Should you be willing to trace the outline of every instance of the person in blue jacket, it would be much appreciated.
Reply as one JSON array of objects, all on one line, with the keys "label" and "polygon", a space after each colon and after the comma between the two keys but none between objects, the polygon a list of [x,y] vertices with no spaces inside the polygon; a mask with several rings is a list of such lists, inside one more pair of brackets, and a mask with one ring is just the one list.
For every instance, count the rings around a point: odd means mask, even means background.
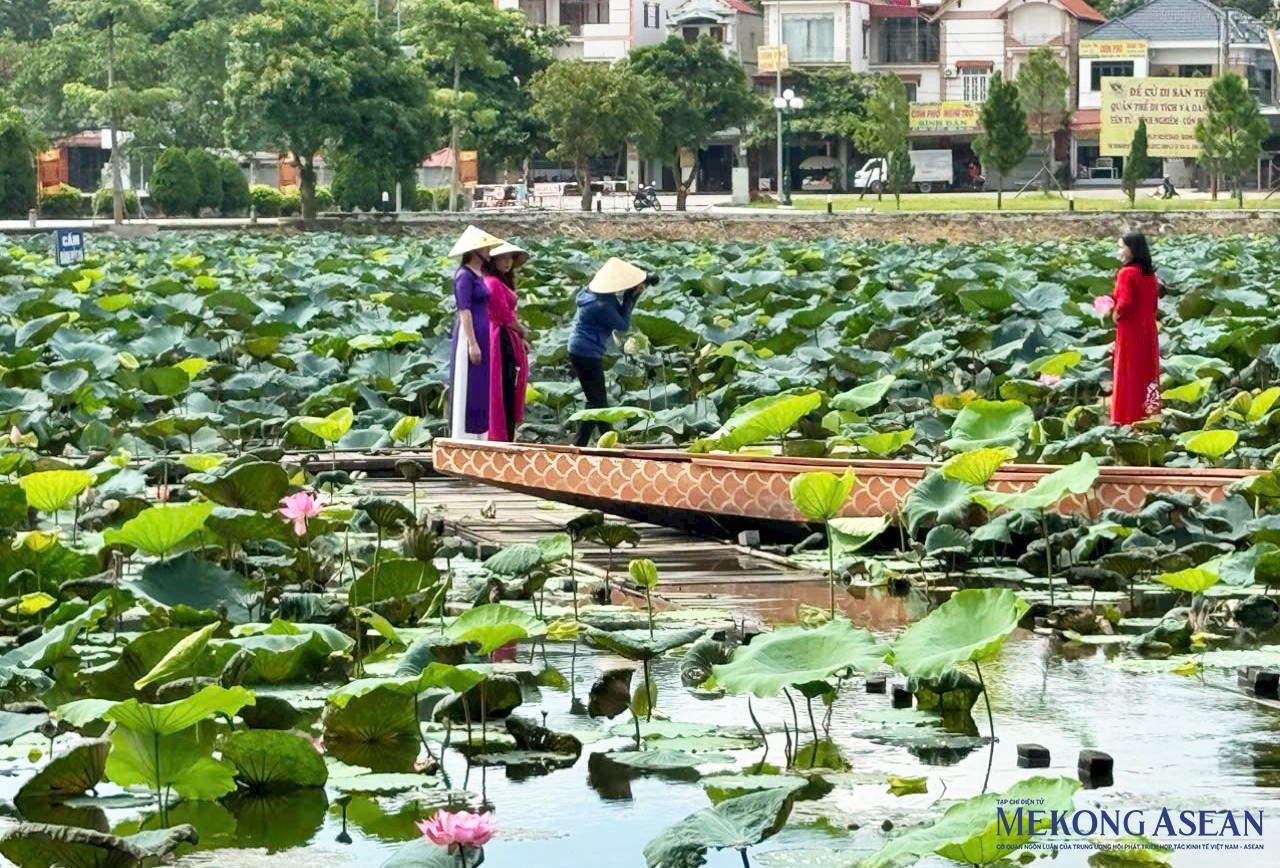
[{"label": "person in blue jacket", "polygon": [[[582,386],[588,409],[609,407],[604,370],[604,358],[613,332],[629,330],[632,310],[650,277],[643,270],[618,258],[611,258],[596,274],[587,287],[579,291],[576,298],[577,308],[568,343],[570,363]],[[578,431],[575,445],[582,447],[589,444],[594,427],[603,423],[582,421]]]}]

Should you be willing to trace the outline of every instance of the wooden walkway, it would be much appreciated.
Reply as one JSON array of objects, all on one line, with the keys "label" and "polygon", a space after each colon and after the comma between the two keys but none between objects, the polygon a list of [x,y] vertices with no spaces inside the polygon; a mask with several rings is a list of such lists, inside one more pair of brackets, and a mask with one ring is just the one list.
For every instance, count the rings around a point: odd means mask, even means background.
[{"label": "wooden walkway", "polygon": [[[630,558],[645,557],[657,563],[664,588],[677,586],[711,592],[715,587],[748,584],[767,585],[822,580],[818,574],[791,566],[781,558],[722,541],[651,524],[610,517],[631,525],[641,536],[640,546],[622,548],[615,553],[614,572],[625,571]],[[565,524],[584,510],[460,479],[431,475],[418,483],[418,509],[443,507],[443,516],[456,533],[471,539],[505,545],[530,541],[562,531]],[[606,547],[585,542],[578,547],[578,564],[589,572],[602,576],[610,558]],[[365,482],[370,488],[408,500],[411,493],[409,484],[401,480],[378,479]],[[768,588],[752,588],[751,596],[769,596]]]}]

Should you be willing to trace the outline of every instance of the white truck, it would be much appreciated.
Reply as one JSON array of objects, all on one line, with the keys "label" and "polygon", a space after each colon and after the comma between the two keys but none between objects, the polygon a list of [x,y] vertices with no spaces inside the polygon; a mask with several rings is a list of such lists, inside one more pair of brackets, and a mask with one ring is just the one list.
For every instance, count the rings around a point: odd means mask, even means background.
[{"label": "white truck", "polygon": [[[945,189],[953,183],[953,153],[948,149],[910,151],[910,159],[915,170],[910,187],[922,193]],[[884,158],[875,157],[868,160],[854,175],[853,185],[855,189],[879,192],[888,189]]]}]

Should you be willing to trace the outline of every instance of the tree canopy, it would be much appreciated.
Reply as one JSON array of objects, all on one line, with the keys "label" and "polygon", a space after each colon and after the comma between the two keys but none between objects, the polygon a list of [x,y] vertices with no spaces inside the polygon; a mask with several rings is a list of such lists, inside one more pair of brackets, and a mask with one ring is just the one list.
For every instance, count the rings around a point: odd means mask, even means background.
[{"label": "tree canopy", "polygon": [[997,207],[1002,208],[1002,197],[1005,177],[1025,159],[1033,143],[1027,129],[1027,122],[1016,85],[997,72],[992,76],[987,98],[980,110],[980,124],[982,131],[973,143],[974,150],[987,168],[998,175]]},{"label": "tree canopy", "polygon": [[[1228,73],[1215,79],[1209,87],[1206,97],[1207,115],[1196,123],[1195,135],[1201,146],[1201,162],[1234,181],[1257,162],[1264,143],[1270,133],[1270,127],[1266,119],[1262,117],[1257,100],[1249,91],[1244,79],[1235,73]],[[1236,182],[1233,187],[1239,192],[1239,203],[1243,208],[1243,192]]]},{"label": "tree canopy", "polygon": [[684,210],[688,187],[692,182],[697,162],[682,170],[681,155],[687,152],[696,155],[718,133],[730,128],[743,126],[758,102],[752,93],[739,63],[725,55],[720,44],[705,35],[690,43],[673,34],[663,42],[634,49],[625,63],[644,83],[659,121],[658,133],[646,145],[645,151],[669,163],[677,180],[677,210]]}]

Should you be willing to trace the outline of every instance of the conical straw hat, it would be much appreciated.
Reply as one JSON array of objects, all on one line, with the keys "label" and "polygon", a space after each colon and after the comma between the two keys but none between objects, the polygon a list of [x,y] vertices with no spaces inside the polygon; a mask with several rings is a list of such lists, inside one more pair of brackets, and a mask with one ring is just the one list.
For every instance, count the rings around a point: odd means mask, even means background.
[{"label": "conical straw hat", "polygon": [[514,256],[514,267],[521,267],[529,258],[529,253],[522,248],[509,242],[505,242],[488,250],[488,255],[492,258],[508,254]]},{"label": "conical straw hat", "polygon": [[647,275],[645,271],[617,257],[608,260],[592,279],[588,287],[593,292],[600,294],[614,294],[623,292],[638,286],[645,281]]},{"label": "conical straw hat", "polygon": [[448,255],[452,257],[458,257],[477,250],[486,250],[503,244],[502,240],[473,225],[469,225],[452,247]]}]

